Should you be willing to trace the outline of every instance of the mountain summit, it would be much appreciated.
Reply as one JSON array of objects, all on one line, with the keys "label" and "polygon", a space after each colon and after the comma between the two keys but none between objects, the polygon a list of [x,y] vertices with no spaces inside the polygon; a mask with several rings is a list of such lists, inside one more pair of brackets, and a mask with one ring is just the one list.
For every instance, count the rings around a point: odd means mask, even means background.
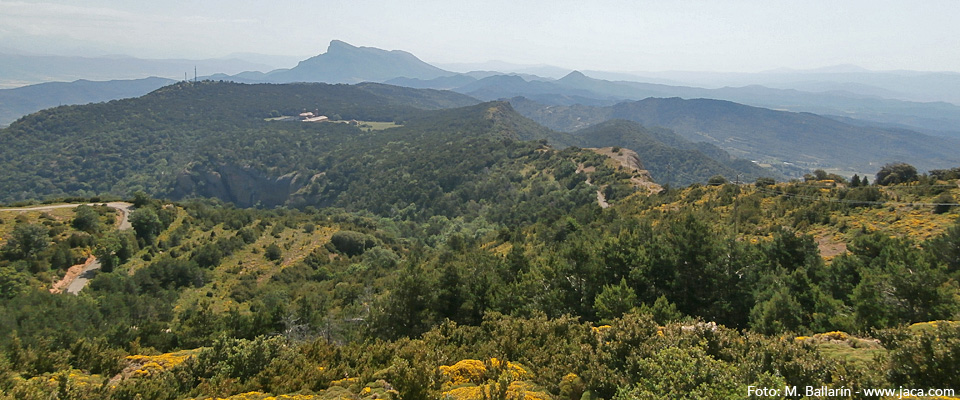
[{"label": "mountain summit", "polygon": [[267,80],[276,83],[303,82],[356,83],[367,81],[380,82],[399,77],[423,79],[431,79],[455,74],[430,65],[410,53],[397,50],[389,51],[371,47],[358,47],[339,40],[332,40],[329,45],[327,52],[302,61],[294,68],[287,70],[278,70],[267,74]]},{"label": "mountain summit", "polygon": [[579,82],[591,79],[585,75],[581,71],[575,70],[558,80],[563,83],[574,82]]}]

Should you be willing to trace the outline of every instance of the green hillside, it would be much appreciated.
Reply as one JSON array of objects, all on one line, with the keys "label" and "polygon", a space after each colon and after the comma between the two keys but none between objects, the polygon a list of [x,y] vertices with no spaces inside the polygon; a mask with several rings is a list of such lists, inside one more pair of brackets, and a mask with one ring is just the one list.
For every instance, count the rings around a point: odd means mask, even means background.
[{"label": "green hillside", "polygon": [[[443,216],[439,209],[427,221],[401,215],[387,218],[335,209],[277,210],[237,209],[215,201],[165,202],[138,197],[134,233],[118,235],[102,217],[96,229],[81,231],[81,212],[17,217],[16,211],[0,211],[2,226],[11,225],[0,252],[0,344],[0,396],[19,399],[73,398],[252,399],[474,398],[487,391],[549,399],[661,397],[692,398],[742,398],[748,386],[782,387],[788,385],[857,389],[881,387],[955,387],[959,383],[950,366],[960,338],[956,323],[930,323],[907,329],[910,323],[959,318],[955,244],[960,240],[956,208],[939,209],[929,205],[960,192],[927,179],[908,185],[830,188],[814,182],[763,186],[697,186],[651,195],[635,194],[603,210],[587,195],[581,203],[559,201],[580,191],[558,180],[563,163],[540,178],[519,176],[512,184],[550,199],[549,205],[506,200],[489,203],[486,215]],[[47,292],[48,279],[63,272],[54,262],[60,249],[113,253],[119,263],[111,272],[101,271],[78,297]],[[35,227],[42,227],[45,246],[27,252],[23,239]],[[552,164],[571,154],[547,151]],[[524,219],[495,219],[514,210]]]},{"label": "green hillside", "polygon": [[[376,121],[400,121],[420,114],[423,110],[475,104],[475,100],[454,93],[370,85],[358,86],[316,84],[284,85],[248,85],[212,82],[187,83],[165,87],[144,97],[82,106],[58,107],[25,117],[0,133],[4,174],[0,179],[0,201],[8,202],[53,196],[107,194],[127,195],[139,190],[158,195],[184,196],[196,190],[190,183],[193,174],[218,169],[236,170],[247,183],[222,192],[220,197],[244,205],[252,205],[259,201],[271,205],[280,204],[305,181],[284,188],[288,193],[262,190],[268,186],[284,185],[281,175],[298,172],[308,178],[319,172],[324,155],[337,152],[336,145],[363,142],[363,129],[343,124],[268,121],[270,117],[295,115],[309,111],[349,120]],[[251,189],[262,193],[252,197],[245,194]]]}]

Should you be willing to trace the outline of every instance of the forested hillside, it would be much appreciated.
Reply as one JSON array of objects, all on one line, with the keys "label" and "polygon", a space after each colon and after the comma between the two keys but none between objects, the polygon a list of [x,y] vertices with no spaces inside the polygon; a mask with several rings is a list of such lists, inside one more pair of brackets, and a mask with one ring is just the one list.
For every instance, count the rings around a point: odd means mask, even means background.
[{"label": "forested hillside", "polygon": [[[316,164],[342,144],[362,142],[363,129],[345,124],[306,124],[266,120],[272,117],[295,115],[307,111],[344,120],[381,121],[398,121],[418,115],[424,110],[475,104],[475,100],[450,92],[414,90],[371,84],[354,86],[313,84],[291,85],[246,85],[212,82],[185,83],[166,87],[140,98],[81,106],[59,107],[24,117],[0,133],[5,174],[0,179],[3,189],[0,201],[13,201],[62,195],[129,194],[141,190],[157,195],[185,195],[195,189],[189,186],[190,174],[198,170],[234,169],[254,187],[276,181],[281,175],[302,172],[307,179],[317,173]],[[283,204],[270,198],[229,198],[244,192],[224,193],[224,198],[247,206],[261,200],[269,205]],[[287,186],[290,194],[300,188]]]},{"label": "forested hillside", "polygon": [[[605,209],[598,206],[581,173],[571,171],[578,153],[535,150],[539,171],[500,182],[501,201],[480,202],[449,214],[442,202],[426,207],[429,219],[416,214],[375,217],[376,203],[357,204],[357,213],[335,208],[295,210],[238,209],[214,201],[166,202],[137,197],[133,234],[116,234],[107,210],[95,208],[55,214],[0,212],[3,238],[0,387],[10,399],[82,398],[215,398],[258,399],[285,394],[290,398],[478,398],[482,392],[497,398],[531,397],[549,399],[609,398],[743,398],[747,385],[847,388],[896,387],[958,387],[951,368],[960,338],[960,326],[950,323],[907,325],[960,317],[957,254],[960,229],[954,204],[956,183],[926,176],[912,183],[881,186],[811,180],[806,183],[698,186],[630,196]],[[77,259],[88,253],[116,261],[77,296],[50,294],[46,289],[70,262],[57,261],[63,252]]]},{"label": "forested hillside", "polygon": [[[411,89],[379,84],[341,85],[307,84],[283,85],[249,85],[207,81],[178,83],[139,98],[88,105],[52,108],[23,118],[0,132],[0,153],[6,174],[0,177],[0,201],[11,202],[60,196],[129,195],[137,191],[177,199],[195,196],[219,198],[240,206],[350,206],[359,201],[357,193],[370,194],[385,190],[383,185],[407,185],[407,190],[385,189],[404,196],[384,195],[377,213],[386,214],[432,202],[462,203],[478,195],[462,193],[478,180],[491,179],[480,172],[506,167],[507,160],[522,157],[540,144],[518,142],[545,140],[559,150],[568,146],[593,147],[623,147],[637,151],[643,164],[660,183],[682,185],[706,181],[710,176],[781,177],[743,160],[735,160],[714,145],[691,143],[667,131],[651,131],[632,124],[628,130],[606,125],[573,135],[550,130],[520,116],[506,103],[477,104],[476,100],[452,92]],[[287,118],[304,112],[329,116],[334,120],[358,120],[357,125],[338,123],[298,123]],[[372,129],[368,122],[392,122],[402,125],[388,130]]]}]

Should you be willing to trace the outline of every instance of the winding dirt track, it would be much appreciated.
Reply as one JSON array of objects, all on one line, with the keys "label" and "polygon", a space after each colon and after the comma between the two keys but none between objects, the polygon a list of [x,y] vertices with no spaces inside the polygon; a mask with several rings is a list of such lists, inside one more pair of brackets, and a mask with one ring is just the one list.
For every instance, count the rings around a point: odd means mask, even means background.
[{"label": "winding dirt track", "polygon": [[[55,289],[61,289],[66,286],[66,292],[76,295],[84,288],[91,278],[95,275],[95,270],[101,269],[101,264],[96,258],[91,256],[86,263],[82,264],[80,271],[69,271],[62,281],[54,285]],[[119,211],[121,215],[117,225],[118,230],[125,230],[132,229],[132,225],[130,224],[129,217],[133,204],[125,202],[108,202],[106,205]],[[74,208],[82,204],[62,204],[60,205],[54,205],[18,208],[0,208],[0,211],[12,211],[16,212],[37,211],[45,211],[54,209],[69,208]],[[90,206],[104,203],[86,203]],[[79,265],[70,268],[80,267]]]}]

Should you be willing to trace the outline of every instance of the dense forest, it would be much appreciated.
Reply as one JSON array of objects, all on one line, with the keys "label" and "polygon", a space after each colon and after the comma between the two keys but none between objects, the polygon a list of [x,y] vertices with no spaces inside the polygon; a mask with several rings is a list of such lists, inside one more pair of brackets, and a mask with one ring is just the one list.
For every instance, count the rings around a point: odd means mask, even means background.
[{"label": "dense forest", "polygon": [[[4,176],[16,189],[3,194],[21,208],[0,210],[0,399],[573,399],[746,399],[748,387],[800,387],[799,399],[807,386],[837,391],[839,398],[876,398],[857,391],[869,388],[960,388],[960,322],[960,274],[959,169],[919,172],[908,164],[888,164],[875,176],[847,179],[818,169],[800,180],[779,183],[765,176],[740,184],[720,175],[690,186],[652,185],[646,172],[621,160],[632,153],[610,142],[605,149],[548,146],[565,135],[535,125],[501,101],[448,109],[428,92],[393,93],[390,86],[303,85],[303,97],[319,88],[343,91],[305,107],[299,102],[263,112],[244,91],[282,87],[207,83],[170,86],[141,99],[55,109],[26,117],[0,133],[8,143],[50,146],[56,132],[100,133],[117,141],[85,142],[60,150],[61,158],[4,157],[5,163],[56,163],[57,173]],[[231,98],[236,126],[212,127],[226,120],[195,114],[183,100],[155,104],[179,104],[188,123],[152,126],[146,115],[155,98],[191,90]],[[269,119],[327,105],[342,118],[397,122],[402,126],[379,130],[337,123],[310,124]],[[227,179],[229,165],[244,174],[300,185],[273,205],[263,197],[228,198],[222,194],[273,193],[272,186],[240,190]],[[102,266],[78,295],[61,293],[64,279],[93,256]],[[606,132],[647,135],[669,142],[669,133],[614,120]],[[121,214],[104,203],[125,199],[133,204],[129,229],[120,229]],[[106,116],[138,111],[144,114],[144,125],[134,130],[131,118]],[[117,175],[70,178],[89,187],[74,191],[64,180],[78,173]],[[142,155],[105,157],[132,147],[139,140]],[[49,204],[77,206],[39,209],[34,199],[50,195]],[[386,102],[377,107],[354,99],[369,95]],[[412,99],[435,104],[415,109]]]}]

